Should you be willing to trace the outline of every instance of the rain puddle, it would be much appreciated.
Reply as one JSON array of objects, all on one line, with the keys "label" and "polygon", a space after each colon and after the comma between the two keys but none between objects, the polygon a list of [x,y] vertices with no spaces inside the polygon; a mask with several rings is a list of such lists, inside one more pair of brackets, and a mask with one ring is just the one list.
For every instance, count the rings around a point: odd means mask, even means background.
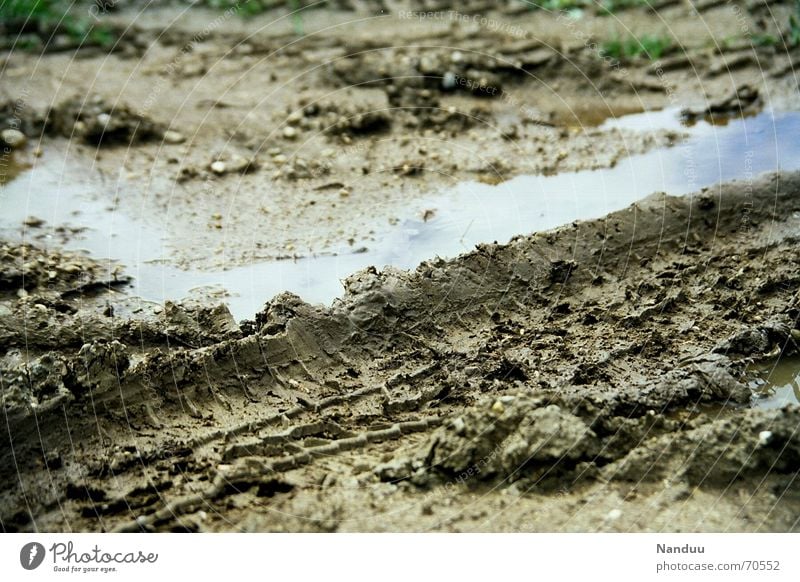
[{"label": "rain puddle", "polygon": [[762,408],[779,408],[787,404],[800,404],[800,354],[781,358],[768,366],[760,368],[757,372],[758,378],[750,384],[756,397],[755,406]]},{"label": "rain puddle", "polygon": [[0,234],[19,238],[21,225],[29,215],[47,220],[47,225],[69,225],[82,231],[79,237],[66,237],[62,242],[67,248],[88,250],[95,258],[118,260],[135,279],[131,293],[148,301],[181,300],[198,287],[220,286],[230,293],[225,299],[236,319],[249,318],[263,307],[264,302],[281,291],[291,291],[313,303],[329,303],[343,292],[341,280],[363,267],[388,265],[409,269],[434,256],[453,257],[483,242],[506,242],[514,235],[549,229],[580,219],[599,218],[660,190],[678,196],[733,179],[746,179],[768,170],[800,168],[800,113],[767,112],[719,126],[702,121],[688,127],[681,124],[677,109],[627,115],[601,124],[602,129],[625,128],[643,132],[674,128],[691,136],[677,146],[623,159],[614,168],[543,176],[521,176],[494,186],[476,182],[463,183],[420,200],[409,207],[406,218],[386,232],[366,252],[355,254],[345,246],[341,254],[254,264],[216,272],[183,270],[169,264],[168,224],[159,227],[114,210],[114,196],[120,196],[121,180],[90,175],[84,169],[71,167],[63,153],[45,151],[34,167],[5,184],[0,195]]},{"label": "rain puddle", "polygon": [[546,230],[580,219],[599,218],[613,211],[621,209],[655,192],[662,191],[672,195],[683,195],[726,181],[749,178],[767,170],[800,168],[800,113],[763,113],[755,117],[733,121],[721,128],[702,121],[689,129],[681,125],[678,110],[629,115],[606,123],[601,127],[609,129],[616,127],[647,131],[668,128],[690,131],[691,138],[675,147],[626,158],[610,169],[581,171],[550,176],[534,175],[520,176],[495,186],[474,182],[463,183],[451,191],[423,202],[436,211],[433,219],[424,224],[407,223],[409,238],[402,257],[408,266],[422,258],[435,255],[452,256],[470,249],[478,242],[506,242],[515,234]]}]

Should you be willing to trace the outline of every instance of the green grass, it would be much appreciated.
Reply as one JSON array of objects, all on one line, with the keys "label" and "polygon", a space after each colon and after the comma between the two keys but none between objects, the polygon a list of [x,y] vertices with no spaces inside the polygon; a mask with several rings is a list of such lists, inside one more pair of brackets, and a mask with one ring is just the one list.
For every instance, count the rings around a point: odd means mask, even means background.
[{"label": "green grass", "polygon": [[752,44],[755,46],[764,47],[777,45],[779,41],[778,37],[767,33],[762,34],[757,34],[752,36]]},{"label": "green grass", "polygon": [[785,42],[785,47],[792,48],[800,46],[800,0],[795,0],[794,6],[794,10],[789,16],[786,29],[777,31],[777,35],[766,32],[755,34],[750,37],[750,41],[754,47],[767,47],[778,46]]},{"label": "green grass", "polygon": [[26,20],[32,23],[36,23],[50,20],[54,18],[58,15],[57,0],[7,0],[0,5],[0,18],[5,23],[24,23]]},{"label": "green grass", "polygon": [[[67,0],[5,0],[0,6],[0,21],[4,24],[8,35],[12,37],[18,33],[32,33],[40,36],[46,41],[52,33],[64,33],[77,44],[99,46],[107,48],[114,44],[116,37],[109,26],[96,23],[91,17],[85,5],[72,3]],[[21,37],[17,47],[23,50],[36,50],[42,45],[29,38]]]},{"label": "green grass", "polygon": [[668,52],[673,46],[673,41],[670,37],[659,35],[644,35],[640,37],[631,36],[626,38],[615,37],[604,42],[602,46],[602,53],[606,56],[621,60],[643,57],[647,58],[651,60],[656,60]]},{"label": "green grass", "polygon": [[789,21],[788,42],[789,46],[794,47],[800,45],[800,0],[795,0],[795,12],[790,15]]}]

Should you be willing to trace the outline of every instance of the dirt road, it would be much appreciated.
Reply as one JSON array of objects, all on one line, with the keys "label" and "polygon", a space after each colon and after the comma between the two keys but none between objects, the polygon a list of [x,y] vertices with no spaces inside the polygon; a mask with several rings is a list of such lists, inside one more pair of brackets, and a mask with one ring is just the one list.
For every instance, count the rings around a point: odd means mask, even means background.
[{"label": "dirt road", "polygon": [[[764,408],[753,388],[758,366],[799,352],[800,172],[775,172],[675,198],[659,193],[621,211],[540,233],[521,233],[506,245],[486,243],[454,259],[430,259],[411,272],[377,266],[353,274],[332,306],[312,305],[289,293],[263,298],[265,308],[248,320],[236,322],[220,298],[205,297],[153,306],[124,293],[138,265],[122,265],[62,247],[83,233],[33,217],[4,235],[0,273],[0,383],[4,397],[0,526],[6,531],[791,531],[799,528],[800,407]],[[29,142],[14,151],[15,174],[55,154],[109,183],[109,192],[92,192],[96,201],[138,221],[169,224],[166,261],[183,268],[203,269],[358,250],[390,234],[409,202],[466,179],[495,184],[521,174],[549,174],[613,166],[626,156],[678,144],[682,129],[610,129],[601,122],[624,113],[682,106],[688,119],[721,122],[766,109],[800,110],[794,68],[798,50],[753,44],[788,8],[777,2],[753,10],[745,22],[728,4],[711,3],[697,15],[677,2],[657,10],[675,44],[656,59],[630,53],[611,63],[595,49],[626,26],[636,35],[652,30],[652,14],[639,7],[610,16],[572,18],[558,12],[474,9],[470,2],[457,17],[328,8],[307,13],[300,38],[281,9],[247,20],[167,4],[139,16],[122,10],[107,17],[119,30],[131,25],[119,50],[48,51],[41,57],[13,49],[2,62],[6,122],[14,118]]]}]

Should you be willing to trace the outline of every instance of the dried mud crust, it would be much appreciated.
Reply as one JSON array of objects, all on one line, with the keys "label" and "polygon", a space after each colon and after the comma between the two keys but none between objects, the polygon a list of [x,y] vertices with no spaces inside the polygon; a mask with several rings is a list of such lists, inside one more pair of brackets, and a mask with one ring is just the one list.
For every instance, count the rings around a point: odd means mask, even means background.
[{"label": "dried mud crust", "polygon": [[795,481],[800,463],[800,409],[752,410],[746,370],[751,361],[797,352],[800,173],[765,175],[753,183],[734,183],[678,199],[659,195],[606,217],[512,240],[508,245],[484,245],[451,261],[428,261],[412,272],[365,270],[346,280],[347,294],[330,308],[309,305],[289,294],[277,295],[256,317],[227,339],[205,338],[204,347],[175,346],[168,333],[144,343],[129,335],[85,335],[83,344],[52,351],[45,336],[5,360],[3,372],[4,464],[0,511],[4,530],[267,530],[271,531],[430,530],[550,531],[555,530],[796,530],[800,502]]}]

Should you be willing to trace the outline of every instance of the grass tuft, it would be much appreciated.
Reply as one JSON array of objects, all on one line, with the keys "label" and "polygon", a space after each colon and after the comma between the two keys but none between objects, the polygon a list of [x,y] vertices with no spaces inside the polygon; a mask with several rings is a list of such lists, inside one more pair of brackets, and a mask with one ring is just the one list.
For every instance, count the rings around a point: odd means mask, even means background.
[{"label": "grass tuft", "polygon": [[615,37],[603,43],[602,50],[604,55],[620,60],[645,57],[651,60],[657,60],[673,48],[674,42],[670,37],[661,35],[644,35],[640,37],[629,37],[625,38]]}]

